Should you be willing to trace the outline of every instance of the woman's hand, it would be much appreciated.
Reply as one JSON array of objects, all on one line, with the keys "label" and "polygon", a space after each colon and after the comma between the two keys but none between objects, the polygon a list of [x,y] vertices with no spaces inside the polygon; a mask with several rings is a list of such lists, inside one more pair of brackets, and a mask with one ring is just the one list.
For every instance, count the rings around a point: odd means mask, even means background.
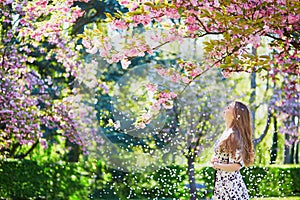
[{"label": "woman's hand", "polygon": [[240,164],[234,163],[224,164],[226,163],[221,163],[217,161],[213,162],[214,160],[212,162],[213,167],[212,165],[212,167],[216,170],[218,169],[229,172],[238,171],[240,170],[241,166]]},{"label": "woman's hand", "polygon": [[211,161],[212,167],[216,170],[217,170],[217,166],[216,165],[219,161],[217,157],[213,157],[213,159]]}]

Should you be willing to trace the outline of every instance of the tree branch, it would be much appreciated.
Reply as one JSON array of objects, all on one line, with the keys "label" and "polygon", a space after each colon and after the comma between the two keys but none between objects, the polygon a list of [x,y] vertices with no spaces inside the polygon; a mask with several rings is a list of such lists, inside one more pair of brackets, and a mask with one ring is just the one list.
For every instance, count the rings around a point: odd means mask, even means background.
[{"label": "tree branch", "polygon": [[268,107],[268,113],[266,125],[264,130],[262,134],[257,138],[253,140],[254,146],[254,147],[262,141],[266,135],[269,129],[271,121],[272,114],[270,109]]},{"label": "tree branch", "polygon": [[201,137],[203,136],[202,131],[203,133],[203,127],[205,126],[206,122],[205,120],[203,124],[201,124],[201,128],[198,129],[198,133],[199,133],[196,143],[194,146],[194,152],[193,156],[196,157],[197,156],[196,151],[197,147],[199,146]]},{"label": "tree branch", "polygon": [[38,139],[31,147],[27,152],[19,155],[14,156],[14,158],[19,159],[23,159],[33,151],[35,147],[39,144],[39,143]]},{"label": "tree branch", "polygon": [[281,38],[278,38],[270,34],[267,34],[265,35],[275,40],[284,41],[286,41]]},{"label": "tree branch", "polygon": [[96,1],[97,0],[92,0],[87,3],[87,7],[83,10],[84,12],[85,13],[84,16],[78,19],[72,28],[72,33],[70,34],[74,35],[78,33],[79,29],[83,27],[85,25],[89,23],[92,23],[92,19],[97,16],[101,14],[98,11],[98,9],[94,16],[89,16],[85,17],[85,14],[89,13],[87,12],[92,8],[96,6],[94,5]]},{"label": "tree branch", "polygon": [[222,34],[226,31],[216,32],[212,32],[208,31],[208,29],[204,26],[203,22],[199,19],[197,15],[194,14],[194,15],[196,19],[200,24],[203,28],[207,35],[208,34]]}]

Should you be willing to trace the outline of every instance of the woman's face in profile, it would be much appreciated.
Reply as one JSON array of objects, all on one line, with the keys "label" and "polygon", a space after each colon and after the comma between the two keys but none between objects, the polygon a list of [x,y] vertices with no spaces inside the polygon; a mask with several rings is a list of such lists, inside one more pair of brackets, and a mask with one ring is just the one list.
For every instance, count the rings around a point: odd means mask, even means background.
[{"label": "woman's face in profile", "polygon": [[224,118],[226,122],[231,122],[233,119],[233,106],[234,105],[230,104],[229,105],[225,107],[223,114]]}]

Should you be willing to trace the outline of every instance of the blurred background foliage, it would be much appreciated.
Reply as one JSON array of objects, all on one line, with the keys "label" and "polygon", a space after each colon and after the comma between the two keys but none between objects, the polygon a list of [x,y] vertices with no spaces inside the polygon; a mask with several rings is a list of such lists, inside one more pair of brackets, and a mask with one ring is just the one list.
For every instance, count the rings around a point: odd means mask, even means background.
[{"label": "blurred background foliage", "polygon": [[[186,172],[187,165],[174,165],[161,168],[151,172],[143,173],[132,173],[106,167],[104,163],[98,160],[75,163],[61,162],[38,162],[30,160],[13,161],[1,161],[0,166],[0,173],[1,177],[0,184],[0,197],[6,199],[149,199],[189,199],[188,186],[188,180]],[[274,166],[262,167],[256,166],[245,168],[241,171],[250,194],[253,198],[262,197],[282,197],[300,195],[300,190],[299,179],[300,173],[298,167],[294,165],[287,165],[283,166],[273,165]],[[195,170],[197,186],[197,191],[199,198],[211,198],[213,190],[214,170],[210,167],[200,167]]]}]

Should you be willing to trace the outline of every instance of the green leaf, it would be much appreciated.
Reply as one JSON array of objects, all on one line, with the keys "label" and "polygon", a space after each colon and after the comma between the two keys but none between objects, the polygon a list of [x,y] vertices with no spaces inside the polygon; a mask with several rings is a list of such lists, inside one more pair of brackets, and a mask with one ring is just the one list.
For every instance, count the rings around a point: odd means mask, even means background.
[{"label": "green leaf", "polygon": [[145,2],[144,5],[149,6],[153,8],[154,6],[155,5],[151,2]]},{"label": "green leaf", "polygon": [[231,37],[229,33],[228,32],[224,32],[226,33],[223,33],[223,35],[226,40],[230,40]]},{"label": "green leaf", "polygon": [[266,55],[262,55],[258,57],[261,57],[259,58],[270,59],[270,56]]},{"label": "green leaf", "polygon": [[115,17],[119,18],[119,19],[123,17],[118,13],[115,13]]},{"label": "green leaf", "polygon": [[183,11],[181,7],[178,8],[178,12],[181,16],[183,12]]},{"label": "green leaf", "polygon": [[107,18],[112,19],[113,19],[112,15],[109,13],[103,13],[105,14]]},{"label": "green leaf", "polygon": [[231,63],[231,58],[227,56],[225,59],[225,63],[228,64],[226,63]]}]

